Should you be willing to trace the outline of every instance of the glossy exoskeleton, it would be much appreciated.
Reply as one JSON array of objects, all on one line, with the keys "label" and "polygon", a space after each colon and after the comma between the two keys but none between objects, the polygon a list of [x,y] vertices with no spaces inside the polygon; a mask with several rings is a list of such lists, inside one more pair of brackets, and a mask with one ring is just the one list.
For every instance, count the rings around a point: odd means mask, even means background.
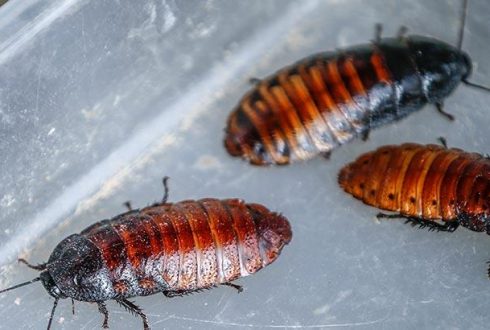
[{"label": "glossy exoskeleton", "polygon": [[40,280],[47,291],[55,300],[48,325],[49,329],[59,299],[70,298],[74,300],[98,303],[99,310],[104,316],[103,328],[108,328],[108,313],[104,301],[114,300],[129,311],[140,316],[143,321],[144,329],[149,329],[148,320],[142,310],[127,298],[137,296],[144,296],[160,292],[168,297],[177,296],[223,284],[231,286],[241,291],[241,286],[230,283],[238,278],[252,274],[276,260],[284,246],[290,242],[292,235],[290,225],[284,216],[270,211],[260,204],[248,204],[238,199],[207,199],[182,201],[177,203],[167,203],[167,189],[165,180],[165,196],[162,202],[137,210],[130,210],[111,219],[98,222],[79,233],[67,237],[56,246],[47,263],[34,266],[21,259],[32,268],[41,271],[40,276],[31,281],[0,291],[5,292]]},{"label": "glossy exoskeleton", "polygon": [[395,212],[395,214],[378,213],[378,218],[402,218],[411,224],[435,230],[452,232],[460,225],[475,231],[484,231],[490,234],[490,161],[488,157],[477,153],[469,153],[459,149],[436,145],[422,145],[411,143],[385,146],[362,155],[355,161],[343,167],[339,174],[338,180],[341,187],[348,193],[367,204],[381,209]]},{"label": "glossy exoskeleton", "polygon": [[[454,118],[443,111],[443,102],[461,82],[487,90],[488,88],[467,82],[472,70],[472,60],[461,48],[463,35],[461,31],[458,48],[437,39],[421,36],[404,36],[406,30],[402,27],[397,38],[381,38],[379,29],[375,40],[369,44],[356,46],[338,51],[322,53],[310,56],[282,69],[270,76],[256,82],[254,88],[247,93],[229,116],[226,130],[225,147],[231,155],[243,157],[255,165],[286,164],[296,161],[309,159],[319,154],[329,154],[331,150],[357,137],[366,139],[371,129],[399,120],[428,104],[434,104],[440,112],[449,118]],[[463,31],[467,5],[465,1],[462,27]]]}]

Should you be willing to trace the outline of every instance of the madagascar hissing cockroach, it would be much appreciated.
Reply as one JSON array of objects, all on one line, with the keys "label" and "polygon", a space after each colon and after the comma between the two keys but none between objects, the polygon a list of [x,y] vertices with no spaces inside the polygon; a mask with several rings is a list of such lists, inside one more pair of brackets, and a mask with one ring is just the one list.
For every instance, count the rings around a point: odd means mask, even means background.
[{"label": "madagascar hissing cockroach", "polygon": [[378,218],[405,218],[408,222],[432,229],[452,232],[460,225],[475,231],[485,231],[490,234],[490,164],[488,157],[477,153],[469,153],[462,150],[433,144],[425,145],[407,143],[398,146],[388,145],[362,155],[358,159],[342,168],[338,177],[339,184],[345,191],[369,205],[385,210],[396,212],[397,214],[387,215],[382,213],[378,214]]},{"label": "madagascar hissing cockroach", "polygon": [[371,44],[361,45],[338,51],[316,54],[303,59],[262,80],[256,79],[254,88],[243,97],[228,119],[224,144],[229,153],[234,156],[240,156],[257,165],[284,164],[299,160],[306,160],[320,154],[328,155],[333,149],[359,136],[366,140],[371,129],[399,120],[428,104],[434,104],[440,112],[449,118],[454,118],[443,111],[443,100],[450,95],[460,82],[489,91],[490,88],[474,84],[467,80],[472,70],[472,62],[468,54],[461,50],[467,4],[465,0],[457,48],[437,39],[420,36],[405,36],[406,28],[401,28],[397,38],[381,38],[381,29],[379,24],[375,39]]},{"label": "madagascar hissing cockroach", "polygon": [[74,300],[98,303],[98,310],[104,315],[103,327],[108,329],[108,312],[104,301],[114,300],[126,309],[142,318],[144,329],[149,329],[147,317],[140,308],[127,299],[136,296],[144,296],[161,292],[168,297],[177,296],[219,285],[229,285],[241,291],[241,286],[230,283],[238,278],[252,274],[276,260],[285,244],[289,243],[292,237],[290,225],[284,216],[270,211],[260,204],[248,204],[238,199],[212,199],[190,200],[167,204],[168,191],[165,178],[165,194],[162,202],[137,210],[130,210],[111,219],[95,223],[78,234],[72,235],[59,242],[46,263],[34,266],[21,259],[31,268],[41,271],[40,276],[32,280],[1,291],[5,292],[40,280],[46,290],[55,299],[48,325],[49,330],[59,299],[70,298]]}]

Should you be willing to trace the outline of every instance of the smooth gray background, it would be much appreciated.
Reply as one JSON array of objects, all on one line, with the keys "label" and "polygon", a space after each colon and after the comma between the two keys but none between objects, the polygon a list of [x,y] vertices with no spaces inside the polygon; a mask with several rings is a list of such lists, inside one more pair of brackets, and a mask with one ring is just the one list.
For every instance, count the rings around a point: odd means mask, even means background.
[{"label": "smooth gray background", "polygon": [[[386,35],[394,35],[401,24],[409,27],[411,33],[429,35],[454,44],[457,39],[461,1],[385,0],[229,1],[225,0],[159,1],[30,0],[9,2],[0,9],[0,278],[0,288],[36,277],[36,272],[14,262],[21,255],[34,263],[45,261],[58,241],[90,224],[123,211],[122,201],[131,200],[139,208],[162,198],[161,176],[170,175],[171,201],[207,197],[239,197],[264,204],[287,215],[294,229],[293,241],[274,264],[253,276],[238,280],[245,290],[240,295],[226,286],[181,298],[167,299],[160,295],[134,299],[148,314],[153,329],[264,328],[459,329],[487,328],[489,323],[490,289],[485,263],[490,257],[488,235],[461,229],[452,234],[421,231],[397,221],[378,222],[373,218],[377,211],[341,192],[335,180],[339,167],[367,151],[387,143],[415,142],[433,143],[438,136],[446,136],[450,145],[489,154],[490,95],[461,85],[446,102],[446,110],[456,116],[456,122],[449,122],[429,106],[403,121],[372,132],[369,142],[355,141],[335,151],[329,161],[320,158],[286,167],[258,168],[228,156],[221,144],[226,117],[247,89],[249,77],[262,77],[310,53],[367,42],[373,38],[374,23],[383,22]],[[44,329],[53,302],[39,283],[0,296],[0,329]],[[476,64],[472,80],[489,85],[490,6],[486,0],[471,0],[464,45]],[[76,315],[72,317],[70,301],[61,301],[55,317],[54,329],[99,329],[103,320],[95,305],[76,303]],[[109,302],[111,329],[139,329],[141,321]]]}]

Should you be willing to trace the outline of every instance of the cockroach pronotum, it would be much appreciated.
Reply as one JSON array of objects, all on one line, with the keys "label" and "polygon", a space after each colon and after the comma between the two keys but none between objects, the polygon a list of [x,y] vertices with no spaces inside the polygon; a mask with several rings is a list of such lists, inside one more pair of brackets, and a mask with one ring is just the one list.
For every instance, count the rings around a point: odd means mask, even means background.
[{"label": "cockroach pronotum", "polygon": [[381,25],[377,29],[376,38],[371,44],[356,46],[339,51],[316,54],[303,59],[262,80],[257,79],[255,87],[244,96],[229,117],[226,130],[225,147],[231,155],[243,157],[255,165],[284,164],[300,160],[306,160],[320,154],[328,155],[333,149],[359,136],[366,140],[371,129],[401,119],[428,104],[434,104],[439,111],[450,119],[454,118],[443,110],[443,102],[460,83],[490,91],[490,88],[467,81],[472,69],[471,59],[462,49],[467,4],[464,0],[458,46],[453,46],[436,39],[420,36],[405,36],[406,28],[401,27],[397,38],[381,38]]},{"label": "cockroach pronotum", "polygon": [[475,231],[485,231],[490,235],[490,158],[477,153],[469,153],[462,150],[433,144],[425,145],[407,143],[397,146],[384,146],[374,151],[361,155],[358,159],[342,168],[338,178],[340,186],[348,193],[368,204],[384,210],[396,212],[398,214],[378,214],[378,218],[404,218],[408,222],[432,229],[452,232],[460,225]]},{"label": "cockroach pronotum", "polygon": [[21,258],[20,261],[41,272],[39,277],[3,290],[0,293],[40,281],[51,296],[55,298],[48,325],[49,330],[59,299],[70,298],[74,300],[96,303],[104,317],[103,327],[108,329],[108,312],[104,301],[114,300],[126,309],[142,318],[144,329],[149,329],[147,317],[140,308],[127,298],[137,296],[144,296],[161,292],[168,297],[177,296],[219,285],[229,285],[241,291],[241,287],[231,282],[238,278],[252,274],[276,260],[284,246],[290,242],[292,235],[290,225],[284,216],[270,211],[260,204],[248,204],[238,199],[212,199],[190,200],[167,204],[168,191],[165,177],[164,181],[165,193],[162,203],[157,203],[139,210],[130,210],[111,219],[95,223],[78,234],[71,235],[60,242],[53,251],[47,263],[32,266]]}]

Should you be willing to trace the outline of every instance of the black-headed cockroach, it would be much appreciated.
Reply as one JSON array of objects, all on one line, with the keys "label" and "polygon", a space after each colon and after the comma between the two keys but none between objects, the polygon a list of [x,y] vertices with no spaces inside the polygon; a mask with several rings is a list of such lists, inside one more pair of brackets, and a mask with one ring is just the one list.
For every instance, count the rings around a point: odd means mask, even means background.
[{"label": "black-headed cockroach", "polygon": [[144,296],[161,292],[168,297],[177,296],[223,284],[234,287],[241,291],[241,286],[230,283],[238,278],[252,274],[276,260],[285,244],[289,243],[292,237],[290,225],[284,216],[270,211],[260,204],[248,204],[238,199],[207,199],[182,201],[177,203],[167,203],[168,189],[164,178],[165,194],[162,202],[137,210],[130,210],[111,219],[95,223],[78,234],[71,235],[60,242],[53,251],[47,263],[35,266],[19,259],[32,268],[41,271],[40,276],[32,280],[0,291],[4,292],[39,281],[55,300],[48,325],[49,330],[59,299],[69,298],[73,300],[97,303],[99,310],[104,316],[103,327],[108,328],[108,312],[104,301],[114,300],[126,309],[142,318],[145,330],[150,328],[143,310],[127,299],[136,296]]},{"label": "black-headed cockroach", "polygon": [[322,53],[310,56],[282,69],[265,79],[255,81],[255,87],[244,96],[229,117],[226,130],[225,147],[231,155],[243,157],[255,165],[283,164],[311,158],[321,153],[327,154],[335,148],[359,136],[366,139],[371,129],[399,120],[428,104],[434,104],[441,113],[453,120],[451,115],[443,111],[443,102],[460,83],[490,91],[488,87],[481,86],[468,81],[472,68],[472,60],[462,49],[467,4],[465,0],[457,48],[437,39],[420,36],[405,36],[406,28],[401,28],[397,38],[382,38],[379,24],[375,39],[371,44],[356,46],[339,51]]}]

